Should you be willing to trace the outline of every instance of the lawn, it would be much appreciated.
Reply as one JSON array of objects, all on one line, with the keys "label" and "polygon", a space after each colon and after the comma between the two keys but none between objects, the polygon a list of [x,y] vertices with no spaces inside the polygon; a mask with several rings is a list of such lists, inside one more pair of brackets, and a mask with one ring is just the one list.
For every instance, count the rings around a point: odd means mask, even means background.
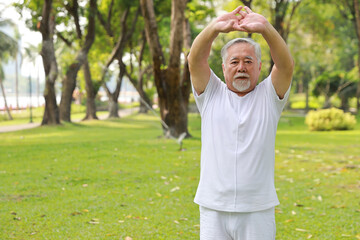
[{"label": "lawn", "polygon": [[[95,121],[67,124],[56,127],[45,127],[9,133],[0,133],[0,239],[126,239],[198,239],[199,231],[198,206],[192,202],[199,179],[200,148],[200,118],[196,115],[190,115],[189,129],[194,138],[184,140],[184,151],[179,151],[179,146],[176,141],[162,138],[159,120],[152,115],[136,115],[117,120]],[[284,117],[280,120],[276,146],[276,185],[281,204],[276,207],[277,239],[360,239],[360,123],[354,131],[340,132],[309,132],[304,124],[304,117]]]}]

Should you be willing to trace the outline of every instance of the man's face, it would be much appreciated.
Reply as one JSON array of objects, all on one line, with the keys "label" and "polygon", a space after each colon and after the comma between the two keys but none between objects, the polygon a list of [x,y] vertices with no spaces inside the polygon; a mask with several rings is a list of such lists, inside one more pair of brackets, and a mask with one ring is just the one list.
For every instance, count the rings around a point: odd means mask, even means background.
[{"label": "man's face", "polygon": [[241,96],[245,95],[254,89],[257,83],[260,73],[261,67],[261,63],[258,63],[255,53],[254,46],[248,43],[237,43],[228,48],[225,63],[222,64],[225,81],[229,89],[234,92]]}]

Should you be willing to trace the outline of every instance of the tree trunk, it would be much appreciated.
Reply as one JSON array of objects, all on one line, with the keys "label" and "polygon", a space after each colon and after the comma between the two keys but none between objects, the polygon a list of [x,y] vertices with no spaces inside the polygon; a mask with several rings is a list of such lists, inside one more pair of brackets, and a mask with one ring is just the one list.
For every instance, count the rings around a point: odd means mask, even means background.
[{"label": "tree trunk", "polygon": [[71,120],[71,105],[73,98],[73,92],[76,86],[76,80],[77,74],[80,68],[83,61],[79,58],[77,57],[78,61],[70,65],[65,77],[63,80],[62,85],[62,90],[60,106],[60,120],[70,122]]},{"label": "tree trunk", "polygon": [[136,81],[126,70],[126,74],[130,81],[137,91],[140,97],[140,102],[139,113],[146,113],[149,111],[148,110],[152,109],[152,103],[150,99],[146,93],[143,89],[143,82],[144,76],[149,69],[148,68],[144,69],[143,70],[141,66],[141,62],[140,60],[139,67],[138,79]]},{"label": "tree trunk", "polygon": [[[87,55],[95,39],[95,19],[97,8],[96,0],[90,0],[90,11],[88,19],[87,34],[85,38],[85,43],[84,43],[75,60],[70,66],[63,81],[63,86],[61,99],[60,106],[60,116],[61,120],[71,122],[71,108],[72,98],[73,92],[76,86],[76,80],[77,74],[80,68],[87,59]],[[78,38],[82,36],[78,29],[79,29],[77,26]],[[75,21],[75,24],[78,25],[78,21]]]},{"label": "tree trunk", "polygon": [[325,108],[326,109],[331,107],[331,99],[330,84],[330,80],[329,78],[326,84],[325,91],[325,100],[323,108]]},{"label": "tree trunk", "polygon": [[354,4],[355,14],[355,28],[358,40],[358,63],[357,61],[358,69],[358,75],[359,81],[357,87],[356,95],[357,103],[357,111],[359,114],[360,110],[360,16],[359,1],[357,0],[353,0]]},{"label": "tree trunk", "polygon": [[[122,80],[123,77],[126,73],[126,67],[122,60],[124,54],[124,50],[127,43],[130,39],[135,29],[136,24],[140,13],[140,9],[138,8],[131,25],[129,31],[129,27],[127,25],[127,21],[130,11],[130,6],[123,12],[121,19],[121,32],[116,44],[110,56],[102,73],[102,79],[103,85],[109,100],[109,118],[119,118],[118,109],[119,111],[118,104],[118,98],[120,93]],[[119,75],[116,87],[112,94],[106,85],[105,81],[105,77],[109,66],[116,59],[118,60],[119,70]],[[111,14],[109,14],[106,22],[99,11],[98,14],[101,23],[110,37],[114,34],[111,31]],[[111,6],[110,5],[109,12],[110,13]],[[112,6],[113,0],[111,4]]]},{"label": "tree trunk", "polygon": [[[152,57],[153,71],[155,81],[155,85],[157,90],[158,96],[158,103],[160,110],[160,118],[164,121],[167,110],[166,93],[167,89],[166,78],[166,70],[163,68],[166,66],[165,59],[159,39],[158,30],[154,8],[152,0],[140,0],[142,14],[144,18],[145,24],[145,29],[146,37]],[[163,128],[165,133],[168,129]]]},{"label": "tree trunk", "polygon": [[95,105],[96,92],[93,85],[91,75],[89,64],[87,59],[86,59],[83,66],[84,75],[86,86],[85,85],[87,95],[86,102],[86,115],[84,119],[82,120],[89,120],[98,119],[98,118],[96,114],[96,103]]},{"label": "tree trunk", "polygon": [[[183,23],[184,46],[183,47],[185,50],[184,54],[185,56],[185,61],[183,71],[181,86],[184,107],[186,112],[187,113],[182,116],[183,117],[182,121],[186,122],[186,127],[188,123],[188,115],[189,99],[191,91],[191,86],[190,73],[187,56],[190,50],[192,42],[190,24],[187,18],[184,18]],[[190,136],[189,132],[187,137],[191,137]]]},{"label": "tree trunk", "polygon": [[182,95],[181,76],[181,64],[180,57],[183,45],[183,22],[185,17],[184,15],[187,1],[180,1],[172,0],[171,22],[170,45],[170,58],[168,68],[163,67],[166,66],[163,52],[159,40],[158,29],[152,0],[140,0],[143,15],[145,22],[145,30],[147,39],[152,57],[155,82],[158,94],[161,119],[165,122],[169,129],[164,128],[165,135],[171,137],[179,137],[182,133],[186,133],[188,136],[187,123],[187,110],[184,105],[184,96]]},{"label": "tree trunk", "polygon": [[341,108],[344,112],[348,112],[349,111],[348,96],[347,98],[346,94],[341,94],[341,96],[339,96],[341,101],[341,105],[340,110]]},{"label": "tree trunk", "polygon": [[115,99],[112,97],[110,97],[109,100],[109,114],[108,118],[119,118],[119,112],[118,114],[119,109],[117,99]]},{"label": "tree trunk", "polygon": [[187,125],[187,110],[184,101],[181,89],[181,64],[180,57],[182,52],[183,42],[183,24],[185,17],[186,1],[182,1],[172,0],[171,26],[170,43],[170,62],[167,71],[167,80],[169,88],[167,93],[168,101],[168,106],[169,110],[165,118],[165,122],[170,128],[169,134],[176,137],[185,132],[188,136]]},{"label": "tree trunk", "polygon": [[6,97],[4,88],[3,84],[3,80],[1,78],[0,80],[0,85],[4,101],[6,111],[8,115],[9,120],[13,120],[12,116],[8,107]]},{"label": "tree trunk", "polygon": [[307,79],[306,80],[303,78],[304,85],[305,97],[305,108],[306,114],[309,110],[309,83]]},{"label": "tree trunk", "polygon": [[142,42],[139,55],[139,70],[138,79],[137,83],[132,77],[129,77],[130,80],[136,88],[140,96],[140,102],[139,113],[146,113],[149,111],[147,110],[152,110],[152,102],[151,100],[145,92],[143,87],[144,75],[150,70],[151,66],[149,66],[144,69],[143,70],[142,62],[145,48],[146,44],[146,36],[144,31],[143,30],[142,38]]},{"label": "tree trunk", "polygon": [[118,61],[120,70],[119,75],[117,81],[116,87],[114,92],[112,94],[106,85],[106,83],[103,84],[105,90],[109,100],[109,114],[108,118],[118,118],[120,117],[118,112],[119,110],[118,104],[118,100],[120,93],[122,82],[123,77],[125,73],[125,69],[124,71],[125,65],[121,62],[123,61]]},{"label": "tree trunk", "polygon": [[[145,31],[143,31],[142,36],[142,41],[139,53],[138,65],[139,63],[138,72],[138,77],[136,81],[136,79],[132,77],[132,72],[130,73],[129,74],[125,67],[127,77],[128,77],[130,81],[137,91],[140,97],[140,100],[139,113],[146,113],[149,111],[147,110],[152,110],[152,102],[144,90],[143,85],[144,80],[144,76],[151,72],[151,67],[149,64],[147,67],[143,68],[142,63],[143,65],[143,58],[145,50],[146,44],[146,40]],[[135,69],[131,65],[131,70]]]},{"label": "tree trunk", "polygon": [[147,113],[149,109],[150,111],[152,108],[152,102],[151,100],[145,92],[143,88],[143,81],[146,70],[144,71],[142,71],[139,75],[138,84],[133,86],[136,86],[137,92],[139,93],[140,99],[141,97],[140,104],[139,113]]},{"label": "tree trunk", "polygon": [[53,37],[55,26],[55,16],[51,15],[52,7],[52,0],[45,0],[42,12],[42,18],[39,29],[42,35],[42,44],[41,55],[43,60],[43,64],[45,73],[45,89],[44,93],[45,103],[45,108],[43,117],[41,125],[55,125],[60,124],[59,112],[56,100],[55,87],[55,82],[58,74],[57,63],[55,55],[54,45],[53,41]]}]

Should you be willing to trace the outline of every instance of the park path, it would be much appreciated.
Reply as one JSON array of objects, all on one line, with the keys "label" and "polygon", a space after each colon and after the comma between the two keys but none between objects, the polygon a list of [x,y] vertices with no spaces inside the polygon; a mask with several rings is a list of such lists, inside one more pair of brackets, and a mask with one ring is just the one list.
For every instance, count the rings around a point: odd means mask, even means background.
[{"label": "park path", "polygon": [[[2,133],[16,131],[34,128],[40,126],[40,123],[29,123],[25,124],[22,124],[6,126],[0,126],[0,133]],[[125,117],[134,113],[138,112],[139,109],[137,108],[132,108],[128,109],[123,109],[119,110],[119,116],[121,117]],[[98,115],[99,120],[103,120],[107,118],[108,114]],[[74,119],[73,122],[79,122],[82,120],[80,119]]]}]

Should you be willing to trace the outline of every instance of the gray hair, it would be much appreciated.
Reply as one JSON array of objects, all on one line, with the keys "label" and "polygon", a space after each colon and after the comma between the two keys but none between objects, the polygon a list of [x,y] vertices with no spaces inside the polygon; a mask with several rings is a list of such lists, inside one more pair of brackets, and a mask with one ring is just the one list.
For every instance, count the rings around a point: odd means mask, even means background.
[{"label": "gray hair", "polygon": [[255,50],[255,54],[259,65],[261,62],[261,49],[259,44],[252,39],[250,38],[238,38],[234,39],[225,44],[221,50],[221,57],[224,64],[227,56],[227,50],[233,45],[239,43],[247,43],[253,46]]}]

